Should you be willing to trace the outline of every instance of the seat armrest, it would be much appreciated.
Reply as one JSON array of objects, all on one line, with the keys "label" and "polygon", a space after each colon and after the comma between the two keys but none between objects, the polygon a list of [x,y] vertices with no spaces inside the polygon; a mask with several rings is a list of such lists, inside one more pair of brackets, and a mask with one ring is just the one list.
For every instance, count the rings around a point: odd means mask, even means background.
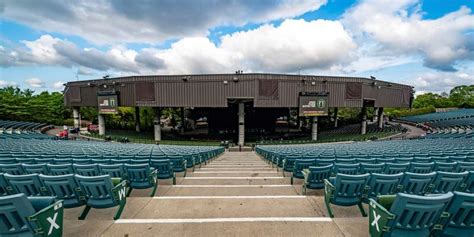
[{"label": "seat armrest", "polygon": [[27,218],[29,222],[31,222],[35,224],[37,228],[34,228],[35,236],[62,236],[63,222],[63,201],[61,200],[51,204],[40,210],[31,216]]},{"label": "seat armrest", "polygon": [[335,190],[335,188],[333,184],[327,179],[324,180],[325,188],[325,197],[330,199],[332,197]]},{"label": "seat armrest", "polygon": [[[380,237],[384,235],[384,232],[389,232],[390,230],[389,221],[393,220],[396,216],[390,212],[382,205],[373,199],[369,199],[369,232],[371,237]],[[390,200],[385,200],[388,201]]]},{"label": "seat armrest", "polygon": [[55,198],[53,197],[27,197],[27,198],[31,203],[33,207],[37,212],[55,203]]},{"label": "seat armrest", "polygon": [[127,180],[123,180],[125,181],[122,181],[118,184],[112,188],[112,192],[115,200],[117,200],[120,202],[125,202],[126,198],[126,189],[128,185],[128,181]]},{"label": "seat armrest", "polygon": [[306,183],[308,183],[308,179],[310,174],[311,173],[309,169],[304,169],[301,171],[304,177],[304,183],[308,184]]}]

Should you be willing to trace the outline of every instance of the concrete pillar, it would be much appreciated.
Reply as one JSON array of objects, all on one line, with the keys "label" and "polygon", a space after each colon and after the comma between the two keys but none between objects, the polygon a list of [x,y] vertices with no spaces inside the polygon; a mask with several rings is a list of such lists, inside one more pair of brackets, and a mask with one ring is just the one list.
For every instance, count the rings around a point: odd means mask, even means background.
[{"label": "concrete pillar", "polygon": [[244,109],[245,109],[243,101],[238,104],[238,144],[239,146],[243,146],[245,141],[245,113]]},{"label": "concrete pillar", "polygon": [[313,141],[317,141],[318,133],[318,117],[316,116],[314,117],[312,117],[312,131],[311,135],[312,135],[311,137]]},{"label": "concrete pillar", "polygon": [[384,111],[383,113],[384,108],[382,107],[378,109],[378,127],[382,129],[384,125]]},{"label": "concrete pillar", "polygon": [[361,133],[362,135],[366,134],[367,126],[367,107],[362,107],[362,114],[361,129]]},{"label": "concrete pillar", "polygon": [[98,117],[99,134],[100,135],[105,135],[105,115],[101,114],[99,114]]},{"label": "concrete pillar", "polygon": [[135,107],[135,128],[136,132],[140,132],[141,131],[140,124],[140,111],[139,107]]},{"label": "concrete pillar", "polygon": [[74,124],[74,128],[80,128],[80,116],[79,107],[73,107],[73,116]]},{"label": "concrete pillar", "polygon": [[334,128],[337,128],[338,126],[338,109],[336,106],[334,109],[334,115],[333,113],[334,118],[333,116],[334,122]]},{"label": "concrete pillar", "polygon": [[180,112],[181,122],[180,134],[184,134],[185,128],[185,119],[184,108],[180,108]]},{"label": "concrete pillar", "polygon": [[154,127],[154,137],[155,143],[159,143],[161,140],[161,127],[160,125],[161,111],[159,107],[154,107],[154,121],[153,119]]}]

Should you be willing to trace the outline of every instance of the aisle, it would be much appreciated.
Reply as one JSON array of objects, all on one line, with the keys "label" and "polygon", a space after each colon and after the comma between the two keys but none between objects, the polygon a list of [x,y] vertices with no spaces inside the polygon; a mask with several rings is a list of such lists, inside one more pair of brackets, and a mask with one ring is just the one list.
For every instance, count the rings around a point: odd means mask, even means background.
[{"label": "aisle", "polygon": [[[325,209],[321,207],[321,197],[307,197],[298,194],[296,190],[300,190],[300,185],[294,186],[290,185],[289,178],[283,176],[253,152],[231,153],[227,152],[200,168],[196,168],[194,172],[188,171],[187,177],[179,177],[177,185],[160,185],[156,196],[152,198],[136,193],[129,198],[122,219],[115,221],[101,221],[105,225],[99,226],[97,222],[92,224],[99,230],[88,232],[92,235],[101,233],[105,236],[224,236],[309,236],[315,233],[323,233],[327,236],[352,236],[343,234],[342,229],[333,219],[326,217]],[[105,210],[95,212],[101,212],[100,217]],[[95,216],[91,213],[91,219]]]}]

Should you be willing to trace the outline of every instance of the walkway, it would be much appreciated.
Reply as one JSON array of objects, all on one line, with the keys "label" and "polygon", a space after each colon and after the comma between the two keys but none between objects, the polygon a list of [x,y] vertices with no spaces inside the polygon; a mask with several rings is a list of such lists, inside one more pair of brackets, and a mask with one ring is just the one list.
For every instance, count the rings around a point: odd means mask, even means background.
[{"label": "walkway", "polygon": [[289,179],[252,152],[232,153],[227,152],[194,172],[188,169],[188,177],[179,177],[177,185],[172,186],[170,181],[161,182],[156,196],[152,198],[145,196],[150,190],[134,190],[131,197],[127,200],[127,205],[121,219],[114,222],[112,217],[115,210],[92,210],[85,222],[76,219],[82,208],[68,209],[65,213],[65,236],[230,236],[310,236],[320,233],[326,236],[368,236],[368,219],[360,217],[357,207],[334,207],[336,218],[328,218],[323,202],[322,191],[311,192],[308,197],[300,195],[301,181],[295,183],[295,186],[290,185]]}]

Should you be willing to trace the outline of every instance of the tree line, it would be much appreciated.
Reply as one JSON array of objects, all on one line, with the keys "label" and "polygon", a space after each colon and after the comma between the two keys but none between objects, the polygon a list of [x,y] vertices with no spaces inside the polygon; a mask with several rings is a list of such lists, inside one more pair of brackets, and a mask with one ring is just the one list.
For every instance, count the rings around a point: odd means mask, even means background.
[{"label": "tree line", "polygon": [[[57,125],[73,125],[71,108],[65,107],[63,93],[59,92],[46,92],[36,93],[32,90],[28,89],[23,90],[17,87],[11,87],[0,88],[0,119],[5,120],[28,121],[46,123]],[[394,117],[434,112],[436,108],[458,107],[461,108],[474,108],[474,85],[463,85],[455,87],[448,93],[428,93],[417,96],[413,102],[413,109],[386,109],[387,114]],[[118,114],[108,116],[106,122],[107,127],[125,129],[132,129],[134,126],[134,108],[126,107],[121,107]],[[140,108],[141,128],[148,129],[153,126],[153,112],[151,108]],[[82,119],[97,124],[97,109],[93,107],[83,107],[81,110]],[[169,118],[173,117],[179,120],[179,111],[176,109],[163,109],[162,115]],[[345,111],[348,115],[352,114],[357,114],[357,111]],[[345,114],[344,110],[339,113]]]}]

